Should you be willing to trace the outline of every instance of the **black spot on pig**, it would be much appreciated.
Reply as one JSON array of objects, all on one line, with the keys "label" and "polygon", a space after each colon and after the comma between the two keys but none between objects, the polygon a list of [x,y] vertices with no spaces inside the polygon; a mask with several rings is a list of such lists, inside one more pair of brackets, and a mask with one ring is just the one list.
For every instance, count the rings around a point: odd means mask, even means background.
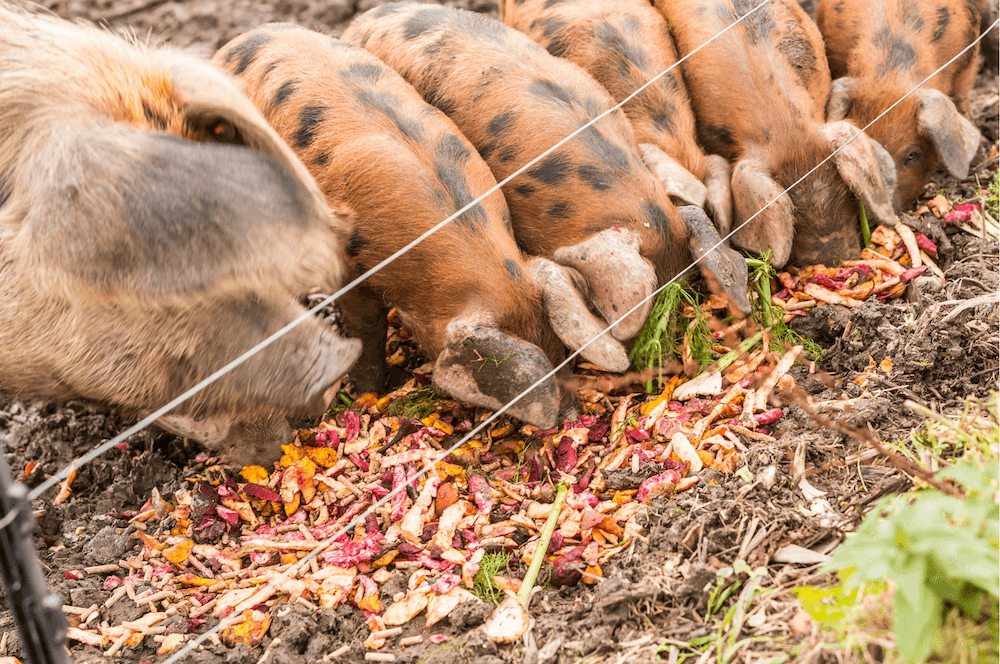
[{"label": "black spot on pig", "polygon": [[551,8],[565,1],[563,0],[547,0],[547,1],[544,6],[547,9]]},{"label": "black spot on pig", "polygon": [[8,188],[6,184],[3,180],[0,180],[0,207],[2,207],[7,201],[9,197],[9,193]]},{"label": "black spot on pig", "polygon": [[454,101],[446,98],[435,98],[435,99],[426,100],[433,105],[446,115],[451,116],[456,112],[456,105]]},{"label": "black spot on pig", "polygon": [[511,277],[517,280],[522,280],[523,276],[522,272],[517,262],[509,258],[504,260],[504,267]]},{"label": "black spot on pig", "polygon": [[354,93],[360,105],[369,111],[382,114],[392,122],[404,137],[417,142],[421,136],[421,126],[413,120],[401,117],[398,111],[400,104],[399,100],[394,94],[365,87],[356,89]]},{"label": "black spot on pig", "polygon": [[276,60],[269,63],[266,67],[261,74],[259,78],[259,82],[263,83],[272,72],[281,64],[282,60]]},{"label": "black spot on pig", "polygon": [[843,14],[843,12],[845,8],[845,2],[842,0],[841,1],[837,3],[834,7],[834,12],[838,14]]},{"label": "black spot on pig", "polygon": [[[447,135],[438,144],[435,149],[435,171],[437,179],[454,201],[456,211],[471,203],[474,199],[461,167],[467,162],[472,153],[458,135]],[[487,217],[481,205],[477,204],[464,213],[460,218],[461,223],[475,227],[486,225]]]},{"label": "black spot on pig", "polygon": [[673,132],[674,124],[672,118],[674,111],[673,106],[664,105],[663,107],[654,112],[651,118],[654,124],[661,130],[668,133]]},{"label": "black spot on pig", "polygon": [[625,171],[630,169],[630,161],[628,152],[605,137],[595,126],[591,125],[576,136],[587,148],[591,154],[602,163],[614,170]]},{"label": "black spot on pig", "polygon": [[732,134],[730,130],[723,126],[708,126],[706,131],[710,138],[725,147],[730,149],[736,146]]},{"label": "black spot on pig", "polygon": [[516,145],[507,145],[499,150],[494,157],[494,161],[498,163],[506,163],[516,159],[518,156],[519,152]]},{"label": "black spot on pig", "polygon": [[382,73],[382,66],[376,63],[358,62],[353,62],[345,70],[340,73],[341,78],[346,81],[352,81],[369,85],[373,85],[380,80]]},{"label": "black spot on pig", "polygon": [[299,82],[294,78],[288,80],[281,84],[274,94],[271,101],[271,106],[275,108],[282,106],[295,91]]},{"label": "black spot on pig", "polygon": [[660,206],[653,202],[648,202],[644,204],[644,210],[645,216],[652,229],[662,236],[669,239],[670,235],[670,225],[668,217]]},{"label": "black spot on pig", "polygon": [[536,187],[530,184],[523,183],[514,186],[513,189],[516,194],[525,198],[528,198],[532,196],[536,193]]},{"label": "black spot on pig", "polygon": [[346,251],[348,256],[352,258],[357,257],[360,253],[368,244],[368,242],[356,228],[352,233]]},{"label": "black spot on pig", "polygon": [[315,161],[316,164],[321,167],[325,167],[328,165],[330,156],[328,152],[322,152],[316,156]]},{"label": "black spot on pig", "polygon": [[[768,5],[760,2],[760,0],[733,0],[734,13],[724,18],[729,24],[746,16],[742,23],[743,28],[746,33],[749,43],[754,44],[767,43],[775,29],[775,24]],[[728,14],[727,10],[721,8],[723,12]],[[754,13],[747,16],[751,11]],[[757,7],[763,4],[758,10]]]},{"label": "black spot on pig", "polygon": [[552,55],[558,57],[563,57],[566,53],[568,49],[569,43],[566,38],[564,31],[567,26],[567,22],[557,17],[545,17],[533,21],[529,29],[533,31],[540,28],[541,30],[546,50]]},{"label": "black spot on pig", "polygon": [[488,133],[493,136],[499,136],[509,131],[513,125],[517,114],[513,111],[507,111],[496,116],[489,122],[487,129]]},{"label": "black spot on pig", "polygon": [[935,30],[932,37],[932,42],[939,42],[945,35],[950,22],[950,12],[947,6],[943,6],[937,9],[937,18],[935,26]]},{"label": "black spot on pig", "polygon": [[610,172],[605,169],[585,164],[578,167],[578,176],[594,190],[600,192],[608,191],[616,185],[617,181]]},{"label": "black spot on pig", "polygon": [[272,36],[264,33],[257,33],[249,36],[231,49],[225,58],[225,64],[230,64],[234,59],[240,58],[233,72],[237,76],[243,74],[253,61],[261,48],[268,43],[272,41]]},{"label": "black spot on pig", "polygon": [[439,28],[448,15],[446,11],[442,8],[420,8],[408,19],[404,25],[404,38],[408,41],[416,38],[423,34]]},{"label": "black spot on pig", "polygon": [[546,185],[558,184],[564,181],[569,174],[572,165],[571,160],[567,155],[558,153],[550,155],[542,160],[536,165],[527,171],[527,175]]},{"label": "black spot on pig", "polygon": [[321,105],[307,105],[302,109],[299,119],[299,126],[294,137],[294,144],[296,148],[301,150],[310,146],[315,139],[316,131],[323,120],[329,108]]},{"label": "black spot on pig", "polygon": [[916,3],[903,3],[903,21],[909,29],[915,32],[921,31],[924,27],[924,22]]},{"label": "black spot on pig", "polygon": [[555,202],[549,206],[547,213],[551,217],[562,219],[566,219],[570,218],[572,211],[570,204],[566,202]]},{"label": "black spot on pig", "polygon": [[578,102],[578,98],[574,91],[559,84],[545,79],[537,79],[529,85],[528,92],[535,96],[548,101],[552,101],[567,105],[572,105]]},{"label": "black spot on pig", "polygon": [[801,32],[793,31],[783,38],[778,47],[779,51],[784,55],[787,61],[796,73],[804,86],[808,87],[816,70],[817,58],[812,46],[807,37]]},{"label": "black spot on pig", "polygon": [[874,42],[876,47],[880,50],[884,57],[877,67],[878,76],[883,76],[892,71],[908,70],[916,58],[916,53],[910,44],[903,39],[895,35],[887,28],[883,28],[876,34]]},{"label": "black spot on pig", "polygon": [[648,58],[645,52],[638,46],[629,42],[619,30],[614,26],[605,22],[601,22],[595,26],[595,35],[602,45],[607,56],[622,76],[628,77],[633,66],[642,70],[648,66]]}]

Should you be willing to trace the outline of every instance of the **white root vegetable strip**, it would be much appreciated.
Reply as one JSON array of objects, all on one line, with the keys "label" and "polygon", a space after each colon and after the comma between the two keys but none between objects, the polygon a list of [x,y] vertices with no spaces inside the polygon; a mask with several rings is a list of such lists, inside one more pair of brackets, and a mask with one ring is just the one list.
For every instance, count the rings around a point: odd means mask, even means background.
[{"label": "white root vegetable strip", "polygon": [[767,400],[780,378],[788,372],[804,348],[800,345],[796,345],[780,359],[775,368],[768,376],[756,393],[756,406],[757,410],[764,410],[767,404]]},{"label": "white root vegetable strip", "polygon": [[802,310],[814,307],[818,304],[814,298],[809,300],[787,302],[783,308],[787,311],[793,311]]},{"label": "white root vegetable strip", "polygon": [[920,256],[921,252],[915,236],[912,230],[906,225],[902,223],[896,223],[895,230],[900,236],[910,256],[911,262],[910,266],[914,268],[922,265]]},{"label": "white root vegetable strip", "polygon": [[[876,268],[897,277],[902,275],[905,270],[902,266],[895,262],[884,258],[868,258],[861,260],[851,260],[843,261],[844,267],[857,266],[866,266]],[[872,253],[868,249],[864,249],[861,254]]]},{"label": "white root vegetable strip", "polygon": [[933,274],[942,280],[946,281],[945,273],[937,266],[925,252],[921,249],[920,255],[925,265],[927,265]]},{"label": "white root vegetable strip", "polygon": [[809,283],[804,286],[803,291],[816,300],[851,307],[856,307],[861,305],[861,301],[848,297],[843,296],[814,283]]}]

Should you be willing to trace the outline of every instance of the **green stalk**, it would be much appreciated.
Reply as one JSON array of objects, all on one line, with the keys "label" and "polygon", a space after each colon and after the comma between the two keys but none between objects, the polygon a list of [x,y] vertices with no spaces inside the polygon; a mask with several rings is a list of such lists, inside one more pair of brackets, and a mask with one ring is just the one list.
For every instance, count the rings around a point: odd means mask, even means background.
[{"label": "green stalk", "polygon": [[863,246],[867,246],[870,242],[871,232],[865,207],[862,201],[858,200],[859,210],[859,214],[861,229],[863,237]]},{"label": "green stalk", "polygon": [[530,566],[523,580],[517,596],[522,605],[527,607],[530,596],[545,556],[560,513],[568,492],[568,486],[564,483],[560,483],[557,487],[557,493],[547,520],[541,532],[538,545],[535,550]]}]

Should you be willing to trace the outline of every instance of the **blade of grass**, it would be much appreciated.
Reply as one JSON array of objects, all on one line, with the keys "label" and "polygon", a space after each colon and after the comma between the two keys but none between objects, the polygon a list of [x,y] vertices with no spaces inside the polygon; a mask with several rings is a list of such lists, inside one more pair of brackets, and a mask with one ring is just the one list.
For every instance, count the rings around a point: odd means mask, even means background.
[{"label": "blade of grass", "polygon": [[517,596],[520,602],[526,607],[546,553],[560,513],[568,492],[568,486],[564,483],[560,483],[557,488],[556,496],[547,520],[540,534],[538,546],[536,548],[530,565]]}]

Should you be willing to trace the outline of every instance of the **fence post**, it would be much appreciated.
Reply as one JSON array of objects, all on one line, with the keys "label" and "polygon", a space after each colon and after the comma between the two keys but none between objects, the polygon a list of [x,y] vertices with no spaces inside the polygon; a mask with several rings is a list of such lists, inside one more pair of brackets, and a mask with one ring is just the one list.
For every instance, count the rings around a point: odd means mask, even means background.
[{"label": "fence post", "polygon": [[34,518],[26,487],[20,483],[14,482],[12,472],[6,459],[6,452],[0,439],[0,571],[11,611],[17,624],[26,664],[71,664],[65,645],[68,626],[61,609],[62,601],[59,595],[48,591],[37,554],[32,541]]}]

